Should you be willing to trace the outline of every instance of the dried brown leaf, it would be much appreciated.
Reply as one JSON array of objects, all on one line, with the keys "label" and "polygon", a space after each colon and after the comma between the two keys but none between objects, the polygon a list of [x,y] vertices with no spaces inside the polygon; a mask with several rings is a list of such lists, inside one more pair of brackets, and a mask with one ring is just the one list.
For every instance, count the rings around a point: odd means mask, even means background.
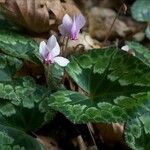
[{"label": "dried brown leaf", "polygon": [[5,3],[6,0],[0,0],[0,3]]},{"label": "dried brown leaf", "polygon": [[6,0],[6,2],[2,5],[5,10],[5,12],[6,16],[20,25],[21,25],[26,28],[32,30],[30,31],[39,32],[43,32],[48,30],[49,28],[49,14],[47,10],[47,8],[45,4],[45,0]]},{"label": "dried brown leaf", "polygon": [[40,33],[46,32],[50,30],[51,25],[57,24],[58,22],[62,20],[62,19],[66,12],[67,13],[71,15],[71,13],[74,14],[76,14],[80,12],[75,5],[69,3],[63,3],[59,1],[61,0],[5,0],[5,2],[0,2],[0,5],[4,8],[4,12],[7,17],[18,24],[26,28],[31,31],[35,32]]},{"label": "dried brown leaf", "polygon": [[104,142],[112,143],[114,142],[118,142],[122,143],[124,141],[123,139],[124,125],[122,124],[117,123],[107,124],[100,123],[98,124],[93,124],[94,128],[95,128],[96,134],[98,134]]},{"label": "dried brown leaf", "polygon": [[47,10],[53,13],[55,16],[57,20],[61,20],[65,13],[65,11],[63,7],[62,8],[62,3],[58,0],[47,0],[46,2]]},{"label": "dried brown leaf", "polygon": [[[95,40],[92,38],[91,37],[88,33],[84,32],[83,33],[79,33],[78,38],[78,39],[74,41],[70,40],[68,42],[67,46],[66,53],[65,55],[67,56],[72,54],[75,53],[86,51],[91,50],[95,48],[99,48],[101,47],[101,43],[100,43],[96,40]],[[63,36],[60,40],[60,44],[63,45]]]},{"label": "dried brown leaf", "polygon": [[62,7],[64,8],[65,12],[66,13],[71,15],[72,16],[75,14],[80,14],[81,12],[76,6],[68,2],[69,3],[62,3]]},{"label": "dried brown leaf", "polygon": [[[131,31],[132,33],[132,28],[128,27],[125,22],[124,22],[117,18],[116,17],[117,14],[112,10],[107,8],[93,7],[89,13],[89,31],[91,36],[96,38],[100,40],[104,40],[104,39],[108,34],[109,33],[111,39],[115,37],[116,39],[116,36],[123,37],[127,36]],[[113,24],[112,30],[110,31],[110,29]],[[110,33],[108,32],[111,32],[111,35]],[[113,21],[115,20],[115,22]],[[114,22],[114,25],[113,23]]]}]

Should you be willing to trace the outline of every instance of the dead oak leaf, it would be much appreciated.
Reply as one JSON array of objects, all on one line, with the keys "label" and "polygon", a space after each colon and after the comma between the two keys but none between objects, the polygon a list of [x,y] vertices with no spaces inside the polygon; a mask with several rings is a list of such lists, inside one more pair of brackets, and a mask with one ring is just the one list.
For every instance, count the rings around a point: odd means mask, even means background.
[{"label": "dead oak leaf", "polygon": [[48,30],[49,28],[49,14],[46,7],[45,2],[45,0],[6,0],[6,2],[1,6],[4,8],[4,12],[6,16],[18,24],[26,28],[32,30],[30,31],[39,32],[43,32]]},{"label": "dead oak leaf", "polygon": [[26,28],[31,31],[38,33],[48,32],[50,29],[51,25],[52,25],[58,22],[62,19],[65,14],[69,12],[70,16],[71,15],[69,11],[67,11],[73,8],[74,12],[71,12],[76,14],[76,13],[80,12],[73,4],[69,4],[60,2],[60,0],[4,0],[6,1],[3,0],[3,2],[0,1],[0,5],[4,8],[4,13],[9,19],[22,26]]},{"label": "dead oak leaf", "polygon": [[5,3],[6,0],[0,0],[0,3]]},{"label": "dead oak leaf", "polygon": [[[116,18],[116,12],[111,9],[106,8],[94,7],[88,12],[89,20],[89,32],[91,36],[95,38],[100,40],[104,40],[107,35],[108,35],[110,31],[111,33],[109,37],[111,39],[115,38],[119,36],[120,37],[125,37],[130,33],[132,32],[132,29],[124,22],[118,18]],[[111,27],[111,25],[112,26],[112,30]],[[110,30],[111,29],[111,32]]]}]

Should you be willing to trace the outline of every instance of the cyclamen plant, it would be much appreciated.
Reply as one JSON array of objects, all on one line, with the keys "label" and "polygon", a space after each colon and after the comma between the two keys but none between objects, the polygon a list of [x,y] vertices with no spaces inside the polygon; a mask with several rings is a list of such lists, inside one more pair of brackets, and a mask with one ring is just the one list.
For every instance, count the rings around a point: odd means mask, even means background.
[{"label": "cyclamen plant", "polygon": [[85,25],[86,21],[84,16],[80,14],[78,15],[74,15],[72,19],[68,14],[65,14],[65,17],[64,15],[62,23],[58,28],[62,36],[66,36],[70,38],[72,40],[76,40],[78,39],[78,35],[82,27]]},{"label": "cyclamen plant", "polygon": [[[6,22],[0,18],[0,103],[0,150],[3,149],[45,150],[44,146],[39,141],[37,136],[35,139],[38,129],[43,130],[43,125],[49,123],[57,111],[63,114],[74,123],[83,123],[85,124],[91,122],[98,123],[102,122],[107,123],[119,122],[124,123],[124,138],[129,147],[135,150],[150,150],[150,143],[148,139],[150,139],[150,65],[150,50],[138,43],[132,42],[125,42],[128,44],[124,46],[123,45],[122,50],[113,47],[94,49],[81,54],[74,54],[70,57],[70,61],[60,55],[60,47],[55,36],[53,35],[49,38],[47,42],[42,41],[40,45],[27,36],[21,35],[20,30],[15,30],[10,26],[5,29]],[[82,15],[71,17],[66,14],[63,19],[63,23],[59,27],[60,32],[62,35],[74,40],[78,38],[78,34],[85,23],[85,19]],[[55,82],[56,79],[61,79],[64,70],[59,65],[64,67],[67,74],[84,92],[68,90],[69,87],[65,88],[62,84],[62,82]],[[43,78],[42,67],[37,54],[38,49],[42,59],[48,86],[42,85],[38,76]],[[36,67],[41,66],[37,75],[35,72],[24,74],[24,69],[28,71],[29,67],[24,63],[31,62]],[[20,74],[22,70],[24,77]],[[147,5],[147,0],[143,0]],[[128,54],[132,54],[129,58]],[[31,73],[33,77],[29,77]],[[52,65],[57,63],[58,65]]]}]

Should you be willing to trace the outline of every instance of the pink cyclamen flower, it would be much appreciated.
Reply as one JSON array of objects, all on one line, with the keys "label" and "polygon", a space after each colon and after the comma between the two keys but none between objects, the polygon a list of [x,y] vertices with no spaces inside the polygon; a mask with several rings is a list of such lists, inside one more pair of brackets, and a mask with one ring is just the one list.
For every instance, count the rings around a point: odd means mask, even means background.
[{"label": "pink cyclamen flower", "polygon": [[43,41],[40,43],[39,52],[43,60],[43,63],[46,64],[50,64],[57,63],[59,65],[64,67],[65,66],[69,63],[69,60],[63,57],[58,56],[60,53],[60,48],[56,38],[53,34],[49,39],[48,38],[47,44]]},{"label": "pink cyclamen flower", "polygon": [[82,14],[78,15],[76,15],[72,18],[67,14],[65,14],[63,18],[62,23],[58,28],[61,34],[61,35],[66,36],[67,36],[72,40],[76,40],[79,33],[81,29],[85,24],[86,22],[84,16]]}]

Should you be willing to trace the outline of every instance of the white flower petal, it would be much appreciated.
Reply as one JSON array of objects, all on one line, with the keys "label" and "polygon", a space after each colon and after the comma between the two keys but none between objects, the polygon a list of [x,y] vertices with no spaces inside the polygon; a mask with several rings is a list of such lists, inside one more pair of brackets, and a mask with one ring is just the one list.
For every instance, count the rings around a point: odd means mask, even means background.
[{"label": "white flower petal", "polygon": [[129,50],[129,46],[127,45],[123,46],[122,45],[121,50],[128,52]]},{"label": "white flower petal", "polygon": [[48,39],[47,44],[47,46],[50,52],[56,45],[57,43],[57,40],[55,36],[53,35]]},{"label": "white flower petal", "polygon": [[39,48],[39,52],[42,57],[45,58],[48,53],[47,45],[46,45],[45,41],[42,41],[40,44]]},{"label": "white flower petal", "polygon": [[59,42],[57,42],[55,47],[51,50],[51,53],[53,57],[58,56],[60,53],[60,47],[58,43]]},{"label": "white flower petal", "polygon": [[54,58],[54,62],[55,62],[59,65],[63,67],[67,66],[67,65],[70,61],[67,59],[63,57],[56,57]]}]

